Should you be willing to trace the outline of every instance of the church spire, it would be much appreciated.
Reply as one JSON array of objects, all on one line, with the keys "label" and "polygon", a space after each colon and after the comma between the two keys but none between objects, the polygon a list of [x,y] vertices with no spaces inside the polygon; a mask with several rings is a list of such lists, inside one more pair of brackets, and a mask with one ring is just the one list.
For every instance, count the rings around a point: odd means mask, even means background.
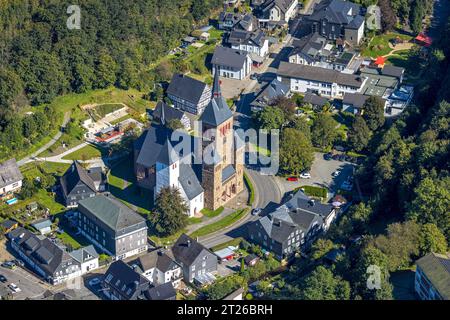
[{"label": "church spire", "polygon": [[219,70],[216,66],[215,71],[213,86],[213,98],[218,98],[222,96],[221,92],[219,76]]}]

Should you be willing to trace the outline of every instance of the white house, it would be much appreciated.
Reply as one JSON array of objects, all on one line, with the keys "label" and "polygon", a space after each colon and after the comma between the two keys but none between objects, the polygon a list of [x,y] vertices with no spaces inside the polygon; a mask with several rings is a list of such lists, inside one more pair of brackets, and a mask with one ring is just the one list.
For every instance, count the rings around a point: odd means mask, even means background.
[{"label": "white house", "polygon": [[367,80],[367,78],[358,75],[341,73],[341,72],[334,70],[298,64],[294,64],[285,62],[281,62],[278,71],[277,76],[278,80],[289,85],[292,92],[303,93],[309,92],[331,98],[342,98],[347,93],[359,93],[363,88]]},{"label": "white house", "polygon": [[265,35],[263,31],[259,30],[254,32],[250,32],[241,30],[233,30],[229,35],[227,40],[231,47],[231,48],[239,50],[248,52],[253,61],[257,63],[261,63],[265,57],[269,54],[269,42]]},{"label": "white house", "polygon": [[35,235],[28,230],[20,227],[9,233],[8,236],[11,242],[11,246],[18,254],[28,267],[44,278],[47,281],[53,285],[57,285],[81,276],[93,270],[98,268],[98,255],[92,245],[69,253],[65,249],[58,246],[47,238],[42,238]]},{"label": "white house", "polygon": [[170,142],[167,140],[164,146],[163,146],[157,159],[155,168],[156,172],[156,185],[154,191],[155,200],[161,189],[168,187],[176,188],[180,191],[181,195],[186,202],[189,208],[187,214],[192,217],[204,208],[204,191],[199,182],[192,168],[188,162],[181,159],[173,148]]},{"label": "white house", "polygon": [[296,16],[298,7],[298,0],[267,0],[261,7],[261,11],[260,20],[267,20],[277,22],[285,22],[287,23]]},{"label": "white house", "polygon": [[252,60],[248,52],[241,50],[219,46],[215,50],[212,59],[211,63],[214,77],[216,69],[219,71],[219,75],[223,77],[228,78],[240,80],[244,79],[250,75],[252,64]]},{"label": "white house", "polygon": [[139,258],[129,264],[138,272],[147,279],[152,285],[157,286],[170,282],[171,282],[174,288],[178,288],[183,276],[181,266],[172,259],[168,254],[161,250],[155,250],[139,257]]},{"label": "white house", "polygon": [[0,164],[0,199],[5,199],[13,197],[14,192],[20,191],[22,184],[23,177],[20,171],[15,159],[10,159]]}]

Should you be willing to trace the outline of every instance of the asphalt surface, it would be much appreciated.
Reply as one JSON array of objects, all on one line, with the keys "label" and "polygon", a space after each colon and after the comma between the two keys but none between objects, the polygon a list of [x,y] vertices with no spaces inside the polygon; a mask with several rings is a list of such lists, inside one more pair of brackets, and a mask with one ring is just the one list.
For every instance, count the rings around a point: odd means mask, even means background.
[{"label": "asphalt surface", "polygon": [[35,152],[28,156],[18,161],[17,160],[18,167],[22,166],[31,161],[40,154],[47,150],[48,149],[56,143],[62,135],[63,133],[62,128],[65,128],[67,124],[70,120],[70,112],[66,112],[64,115],[64,119],[60,129],[52,138],[49,142]]}]

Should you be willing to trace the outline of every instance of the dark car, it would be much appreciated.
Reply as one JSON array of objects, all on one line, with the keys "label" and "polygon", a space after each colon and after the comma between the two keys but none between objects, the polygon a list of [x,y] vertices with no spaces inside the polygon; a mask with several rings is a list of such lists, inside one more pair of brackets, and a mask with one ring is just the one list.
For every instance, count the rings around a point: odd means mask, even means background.
[{"label": "dark car", "polygon": [[324,155],[324,159],[327,160],[331,160],[333,156],[332,153],[327,153],[325,154]]},{"label": "dark car", "polygon": [[5,276],[1,275],[0,276],[0,282],[4,283],[7,282],[7,278]]},{"label": "dark car", "polygon": [[332,156],[332,159],[335,160],[339,160],[339,156],[340,155],[336,154]]},{"label": "dark car", "polygon": [[352,161],[352,157],[348,155],[345,156],[345,161],[350,162]]},{"label": "dark car", "polygon": [[341,161],[345,161],[345,155],[341,155],[343,154],[339,155],[338,160]]}]

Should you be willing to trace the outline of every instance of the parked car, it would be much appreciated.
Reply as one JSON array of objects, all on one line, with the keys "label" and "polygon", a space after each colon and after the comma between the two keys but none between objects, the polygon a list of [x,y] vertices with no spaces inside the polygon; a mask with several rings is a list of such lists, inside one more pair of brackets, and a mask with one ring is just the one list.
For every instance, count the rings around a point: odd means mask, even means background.
[{"label": "parked car", "polygon": [[341,171],[339,170],[337,170],[332,173],[332,177],[336,177],[340,175]]},{"label": "parked car", "polygon": [[101,283],[101,282],[100,278],[96,277],[94,278],[90,280],[89,279],[88,285],[92,287],[97,285]]},{"label": "parked car", "polygon": [[333,160],[339,160],[339,155],[338,154],[334,154],[332,157]]},{"label": "parked car", "polygon": [[332,159],[333,155],[332,153],[328,153],[324,154],[324,159],[327,160],[327,161]]},{"label": "parked car", "polygon": [[306,179],[310,179],[311,178],[311,174],[308,172],[303,172],[300,174],[300,178]]},{"label": "parked car", "polygon": [[16,284],[12,283],[7,286],[11,289],[13,293],[17,293],[21,292],[21,290]]},{"label": "parked car", "polygon": [[299,180],[298,179],[298,178],[293,176],[292,177],[288,177],[287,180],[288,181],[294,182]]},{"label": "parked car", "polygon": [[24,262],[21,260],[18,259],[14,261],[15,264],[19,266],[24,267]]},{"label": "parked car", "polygon": [[13,270],[16,268],[16,264],[11,261],[7,261],[1,264],[1,266],[5,268],[7,268]]},{"label": "parked car", "polygon": [[251,214],[255,216],[259,215],[262,211],[262,209],[260,208],[254,208],[251,213]]},{"label": "parked car", "polygon": [[4,283],[7,282],[7,278],[3,275],[0,274],[0,282]]},{"label": "parked car", "polygon": [[338,160],[343,162],[344,160],[345,162],[345,155],[341,154],[340,156],[339,154]]}]

